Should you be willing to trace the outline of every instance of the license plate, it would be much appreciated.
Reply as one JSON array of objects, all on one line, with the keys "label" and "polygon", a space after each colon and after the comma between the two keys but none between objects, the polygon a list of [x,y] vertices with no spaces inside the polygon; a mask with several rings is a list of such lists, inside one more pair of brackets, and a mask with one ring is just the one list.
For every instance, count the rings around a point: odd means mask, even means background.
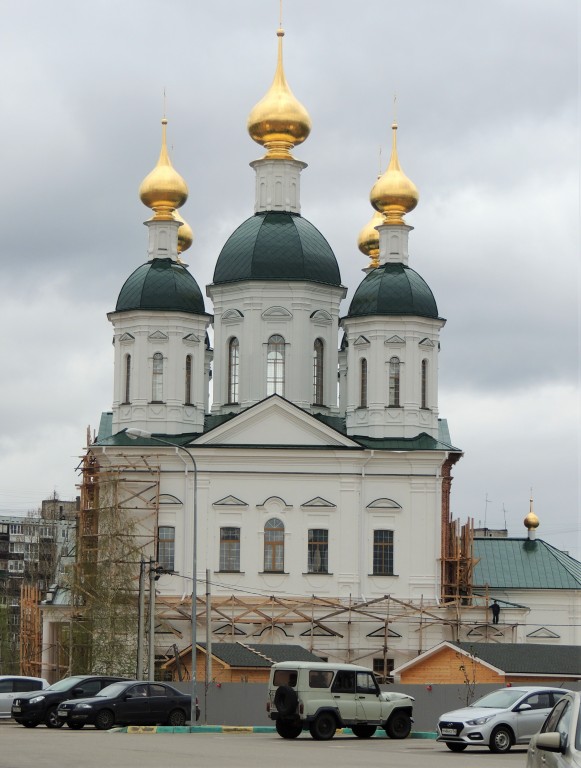
[{"label": "license plate", "polygon": [[12,706],[12,711],[15,712],[21,712],[21,707],[19,706]]},{"label": "license plate", "polygon": [[67,712],[68,711],[59,709],[56,714],[60,717],[65,717],[67,716]]},{"label": "license plate", "polygon": [[451,735],[455,736],[456,734],[456,729],[452,728],[442,728],[441,731],[442,735]]}]

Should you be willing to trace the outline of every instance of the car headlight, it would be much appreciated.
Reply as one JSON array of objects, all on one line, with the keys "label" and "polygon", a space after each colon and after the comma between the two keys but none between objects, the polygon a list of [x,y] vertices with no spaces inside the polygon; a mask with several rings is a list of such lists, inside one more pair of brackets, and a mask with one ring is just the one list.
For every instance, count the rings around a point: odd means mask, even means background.
[{"label": "car headlight", "polygon": [[480,725],[484,724],[490,720],[491,720],[493,716],[485,716],[472,720],[466,721],[468,725]]},{"label": "car headlight", "polygon": [[84,703],[76,705],[75,709],[91,709],[92,707],[92,705],[87,703]]},{"label": "car headlight", "polygon": [[39,703],[45,700],[45,696],[43,695],[38,695],[40,696],[36,696],[30,699],[30,704],[34,704]]}]

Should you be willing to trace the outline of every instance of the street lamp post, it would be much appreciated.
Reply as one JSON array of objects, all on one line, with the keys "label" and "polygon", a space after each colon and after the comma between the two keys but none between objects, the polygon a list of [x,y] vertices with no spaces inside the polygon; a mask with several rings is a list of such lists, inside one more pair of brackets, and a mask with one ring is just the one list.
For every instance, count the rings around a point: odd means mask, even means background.
[{"label": "street lamp post", "polygon": [[191,707],[190,718],[191,726],[196,725],[196,706],[197,700],[196,669],[197,627],[197,504],[197,490],[198,486],[197,465],[192,453],[185,447],[177,443],[158,437],[147,431],[135,428],[128,428],[125,433],[132,439],[148,438],[175,448],[176,452],[181,449],[188,455],[192,463],[194,470],[193,519],[193,543],[192,566],[192,598],[191,621],[192,651],[191,692]]}]

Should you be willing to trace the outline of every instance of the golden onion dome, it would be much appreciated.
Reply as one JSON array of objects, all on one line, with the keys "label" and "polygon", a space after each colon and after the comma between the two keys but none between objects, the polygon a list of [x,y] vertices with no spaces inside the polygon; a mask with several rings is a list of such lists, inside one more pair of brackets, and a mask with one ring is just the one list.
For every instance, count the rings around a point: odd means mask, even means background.
[{"label": "golden onion dome", "polygon": [[180,226],[178,230],[178,254],[182,253],[190,248],[194,239],[194,235],[191,227],[183,218],[177,210],[174,210],[172,215],[176,221],[180,222]]},{"label": "golden onion dome", "polygon": [[266,158],[284,159],[293,158],[289,150],[306,140],[311,130],[311,119],[306,109],[296,98],[287,83],[283,69],[282,40],[285,31],[280,27],[277,31],[278,41],[278,60],[274,79],[267,93],[251,110],[247,123],[247,129],[252,139],[267,149]]},{"label": "golden onion dome", "polygon": [[390,162],[385,172],[377,181],[371,191],[370,198],[373,207],[384,215],[384,223],[391,224],[405,224],[402,216],[416,208],[419,198],[419,193],[415,185],[403,172],[399,163],[396,138],[397,123],[393,122],[392,127],[393,134],[392,153]]},{"label": "golden onion dome", "polygon": [[529,530],[535,529],[539,527],[540,523],[539,519],[533,510],[533,500],[531,497],[530,502],[530,510],[528,515],[524,519],[524,526]]},{"label": "golden onion dome", "polygon": [[173,168],[167,151],[166,136],[167,118],[162,118],[162,144],[159,158],[156,166],[145,178],[141,184],[139,192],[141,201],[155,212],[152,220],[172,220],[172,211],[184,204],[188,196],[188,188],[186,183],[179,173]]},{"label": "golden onion dome", "polygon": [[377,227],[384,223],[383,216],[379,211],[375,211],[372,217],[366,225],[361,230],[358,237],[358,247],[360,251],[371,258],[369,267],[374,268],[379,266],[379,234]]}]

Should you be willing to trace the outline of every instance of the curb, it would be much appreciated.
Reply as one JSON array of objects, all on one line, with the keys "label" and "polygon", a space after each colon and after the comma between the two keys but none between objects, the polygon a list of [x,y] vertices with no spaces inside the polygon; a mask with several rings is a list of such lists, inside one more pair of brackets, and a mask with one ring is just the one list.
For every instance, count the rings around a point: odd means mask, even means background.
[{"label": "curb", "polygon": [[[208,733],[230,733],[235,734],[246,733],[250,734],[255,733],[276,733],[274,726],[237,726],[215,725],[203,725],[201,726],[128,726],[113,728],[107,732],[112,733],[145,734],[170,733],[175,734]],[[413,731],[408,738],[413,739],[436,739],[437,735],[435,732],[427,732]],[[347,728],[337,730],[337,734],[353,735],[351,729]],[[378,731],[373,738],[388,738],[384,731]]]}]

